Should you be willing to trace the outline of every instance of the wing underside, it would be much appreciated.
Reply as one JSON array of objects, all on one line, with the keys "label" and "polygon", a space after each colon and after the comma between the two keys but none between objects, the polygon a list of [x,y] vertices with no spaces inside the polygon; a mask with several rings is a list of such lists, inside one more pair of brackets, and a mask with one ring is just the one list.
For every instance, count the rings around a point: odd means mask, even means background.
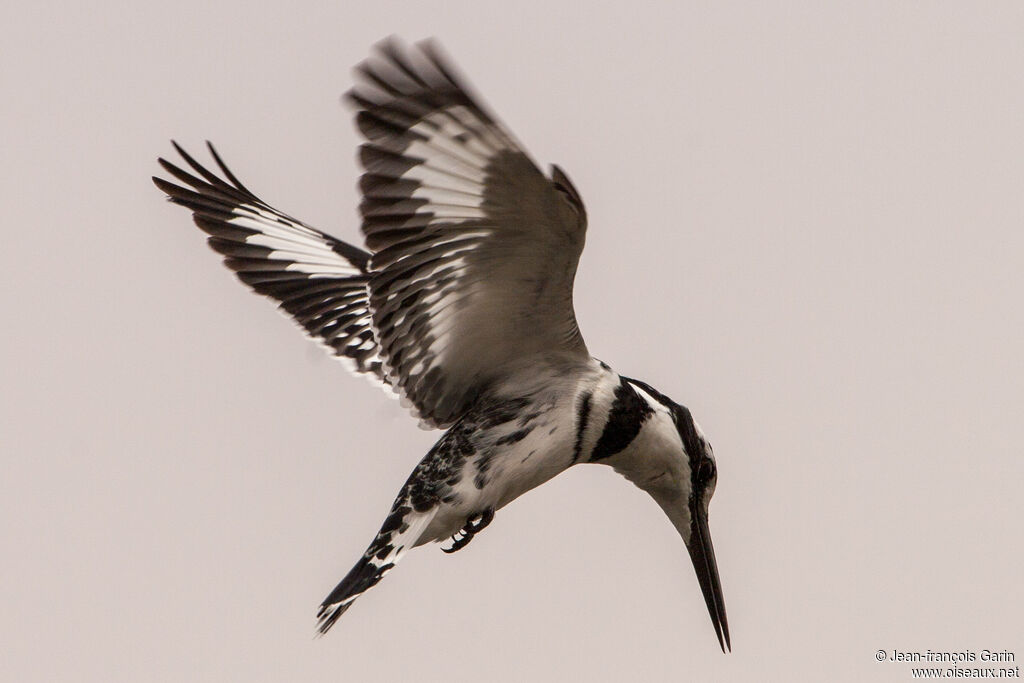
[{"label": "wing underside", "polygon": [[572,309],[572,283],[584,240],[585,215],[577,194],[560,169],[553,180],[544,176],[501,123],[490,115],[455,74],[449,62],[429,43],[406,48],[392,40],[379,46],[377,54],[356,68],[358,84],[347,96],[355,108],[357,125],[366,142],[360,149],[363,231],[372,256],[369,263],[372,318],[387,376],[424,420],[442,427],[454,421],[500,377],[539,353],[559,353],[588,358]]}]

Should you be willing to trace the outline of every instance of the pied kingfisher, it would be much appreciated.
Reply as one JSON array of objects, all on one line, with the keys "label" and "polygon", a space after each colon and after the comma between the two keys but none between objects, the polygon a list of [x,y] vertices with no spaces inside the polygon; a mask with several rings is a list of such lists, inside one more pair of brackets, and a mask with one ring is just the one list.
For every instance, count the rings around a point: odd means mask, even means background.
[{"label": "pied kingfisher", "polygon": [[354,601],[385,575],[411,547],[452,538],[448,553],[461,549],[509,502],[578,463],[605,463],[651,495],[677,529],[689,551],[722,651],[730,646],[725,607],[708,524],[708,508],[718,477],[712,448],[688,410],[645,383],[621,376],[589,353],[578,329],[572,305],[573,280],[585,239],[586,215],[579,193],[558,165],[546,177],[503,124],[480,103],[436,45],[428,41],[411,47],[389,38],[355,70],[358,84],[346,95],[364,142],[359,149],[362,231],[368,252],[332,237],[270,207],[240,183],[208,142],[209,151],[222,175],[212,173],[172,142],[192,174],[161,158],[158,163],[182,185],[153,178],[170,200],[193,211],[194,221],[242,282],[273,301],[353,371],[373,377],[404,401],[425,426],[448,429],[412,472],[369,548],[318,608],[318,630],[325,634]]}]

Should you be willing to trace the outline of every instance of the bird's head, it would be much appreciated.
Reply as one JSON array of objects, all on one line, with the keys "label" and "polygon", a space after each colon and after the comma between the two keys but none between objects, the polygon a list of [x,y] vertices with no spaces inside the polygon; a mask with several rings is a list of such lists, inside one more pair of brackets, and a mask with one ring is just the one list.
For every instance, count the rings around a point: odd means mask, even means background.
[{"label": "bird's head", "polygon": [[725,605],[708,522],[709,505],[717,484],[717,467],[712,447],[686,407],[679,405],[642,382],[629,380],[639,391],[640,397],[653,411],[630,448],[622,453],[622,458],[610,465],[652,496],[672,522],[686,545],[723,652],[731,648]]}]

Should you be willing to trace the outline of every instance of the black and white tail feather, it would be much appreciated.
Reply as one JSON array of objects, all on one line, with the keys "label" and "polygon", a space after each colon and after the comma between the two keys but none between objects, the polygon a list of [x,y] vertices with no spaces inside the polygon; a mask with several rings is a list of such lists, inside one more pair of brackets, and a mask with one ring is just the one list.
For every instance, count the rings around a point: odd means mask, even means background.
[{"label": "black and white tail feather", "polygon": [[353,603],[361,595],[379,582],[383,576],[391,570],[407,551],[417,544],[421,535],[436,514],[436,509],[422,513],[416,512],[400,497],[372,543],[358,562],[323,601],[317,613],[318,620],[317,629],[320,635],[326,634],[338,619]]}]

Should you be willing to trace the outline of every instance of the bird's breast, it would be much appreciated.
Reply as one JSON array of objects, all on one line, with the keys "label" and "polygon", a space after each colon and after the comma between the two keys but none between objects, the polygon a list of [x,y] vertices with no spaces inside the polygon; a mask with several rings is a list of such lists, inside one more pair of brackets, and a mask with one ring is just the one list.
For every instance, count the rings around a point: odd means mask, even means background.
[{"label": "bird's breast", "polygon": [[495,509],[499,509],[524,493],[544,483],[572,465],[572,434],[573,430],[571,406],[543,403],[531,407],[520,420],[490,434],[481,435],[482,442],[476,457],[467,463],[473,470],[473,484],[480,492],[480,499]]}]

